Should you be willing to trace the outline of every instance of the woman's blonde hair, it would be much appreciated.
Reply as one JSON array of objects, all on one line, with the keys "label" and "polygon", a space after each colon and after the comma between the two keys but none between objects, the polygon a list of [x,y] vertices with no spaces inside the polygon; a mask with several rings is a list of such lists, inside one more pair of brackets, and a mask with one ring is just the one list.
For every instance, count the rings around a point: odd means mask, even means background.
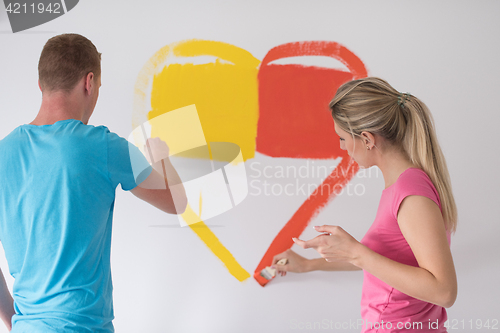
[{"label": "woman's blonde hair", "polygon": [[430,178],[437,190],[441,201],[443,217],[448,231],[455,232],[457,224],[457,211],[448,170],[444,156],[438,143],[434,128],[432,116],[425,104],[413,95],[400,93],[381,78],[369,77],[348,82],[342,85],[329,105],[334,121],[340,128],[354,136],[360,137],[363,131],[381,136],[394,148],[398,149],[415,165],[422,169]]}]

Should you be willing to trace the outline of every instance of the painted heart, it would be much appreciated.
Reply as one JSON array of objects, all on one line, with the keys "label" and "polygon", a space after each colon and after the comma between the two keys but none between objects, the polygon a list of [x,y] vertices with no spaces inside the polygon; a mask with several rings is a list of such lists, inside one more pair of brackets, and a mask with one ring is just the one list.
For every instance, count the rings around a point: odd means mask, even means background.
[{"label": "painted heart", "polygon": [[[339,147],[336,133],[327,106],[337,89],[342,83],[367,76],[366,68],[359,58],[342,45],[329,41],[309,41],[284,44],[271,49],[261,63],[247,51],[227,43],[201,40],[187,40],[168,45],[159,50],[143,67],[136,82],[133,117],[133,127],[157,116],[190,104],[196,105],[207,141],[232,142],[240,146],[244,160],[252,159],[257,152],[273,157],[320,159],[342,158],[340,162],[333,171],[304,202],[276,236],[255,270],[254,278],[263,286],[269,281],[260,277],[260,271],[271,263],[273,256],[293,246],[292,237],[299,237],[309,223],[355,175],[359,167]],[[204,223],[202,228],[191,228],[224,264],[230,273],[241,282],[250,276]],[[292,64],[285,65],[273,64],[275,60],[300,56],[320,56],[333,58],[343,63],[349,69],[345,71],[330,68]]]}]

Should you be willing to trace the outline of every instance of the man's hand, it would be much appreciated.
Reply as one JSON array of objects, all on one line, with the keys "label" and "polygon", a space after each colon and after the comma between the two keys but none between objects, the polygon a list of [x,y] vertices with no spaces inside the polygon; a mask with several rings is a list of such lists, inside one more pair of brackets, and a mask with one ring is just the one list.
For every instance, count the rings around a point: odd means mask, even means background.
[{"label": "man's hand", "polygon": [[175,214],[181,214],[185,211],[187,204],[187,197],[181,180],[169,158],[169,148],[166,143],[159,138],[151,138],[146,141],[145,150],[145,156],[154,169],[146,179],[135,188],[131,190],[132,194],[160,209],[168,213]]},{"label": "man's hand", "polygon": [[12,329],[11,323],[11,319],[15,312],[13,305],[13,299],[10,293],[6,284],[2,270],[0,268],[0,317],[7,327],[9,331]]},{"label": "man's hand", "polygon": [[160,139],[161,138],[155,137],[157,138],[151,138],[147,139],[145,147],[144,146],[145,152],[145,156],[150,164],[152,165],[155,163],[159,162],[164,159],[169,157],[169,148],[165,142]]}]

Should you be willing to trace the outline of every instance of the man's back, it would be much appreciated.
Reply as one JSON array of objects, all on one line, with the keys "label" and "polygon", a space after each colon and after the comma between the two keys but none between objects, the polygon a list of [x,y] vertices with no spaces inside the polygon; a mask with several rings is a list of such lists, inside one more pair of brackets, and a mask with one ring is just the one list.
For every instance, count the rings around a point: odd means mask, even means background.
[{"label": "man's back", "polygon": [[9,265],[10,272],[15,279],[13,290],[16,314],[13,318],[13,332],[54,332],[60,330],[67,332],[112,332],[113,313],[110,256],[112,218],[116,186],[121,183],[123,189],[130,190],[147,177],[151,170],[148,163],[137,149],[131,149],[131,157],[147,171],[135,178],[131,167],[128,142],[101,126],[97,127],[85,125],[80,120],[68,119],[44,126],[24,125],[17,128],[0,142],[0,187],[0,236]]}]

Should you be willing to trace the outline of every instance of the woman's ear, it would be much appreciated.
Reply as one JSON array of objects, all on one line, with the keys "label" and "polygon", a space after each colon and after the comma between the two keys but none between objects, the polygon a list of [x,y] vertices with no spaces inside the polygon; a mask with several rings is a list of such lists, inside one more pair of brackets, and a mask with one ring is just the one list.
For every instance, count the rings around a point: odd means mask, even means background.
[{"label": "woman's ear", "polygon": [[361,133],[361,138],[363,139],[363,143],[367,145],[368,144],[372,143],[375,144],[375,137],[372,133],[364,131],[364,132]]}]

